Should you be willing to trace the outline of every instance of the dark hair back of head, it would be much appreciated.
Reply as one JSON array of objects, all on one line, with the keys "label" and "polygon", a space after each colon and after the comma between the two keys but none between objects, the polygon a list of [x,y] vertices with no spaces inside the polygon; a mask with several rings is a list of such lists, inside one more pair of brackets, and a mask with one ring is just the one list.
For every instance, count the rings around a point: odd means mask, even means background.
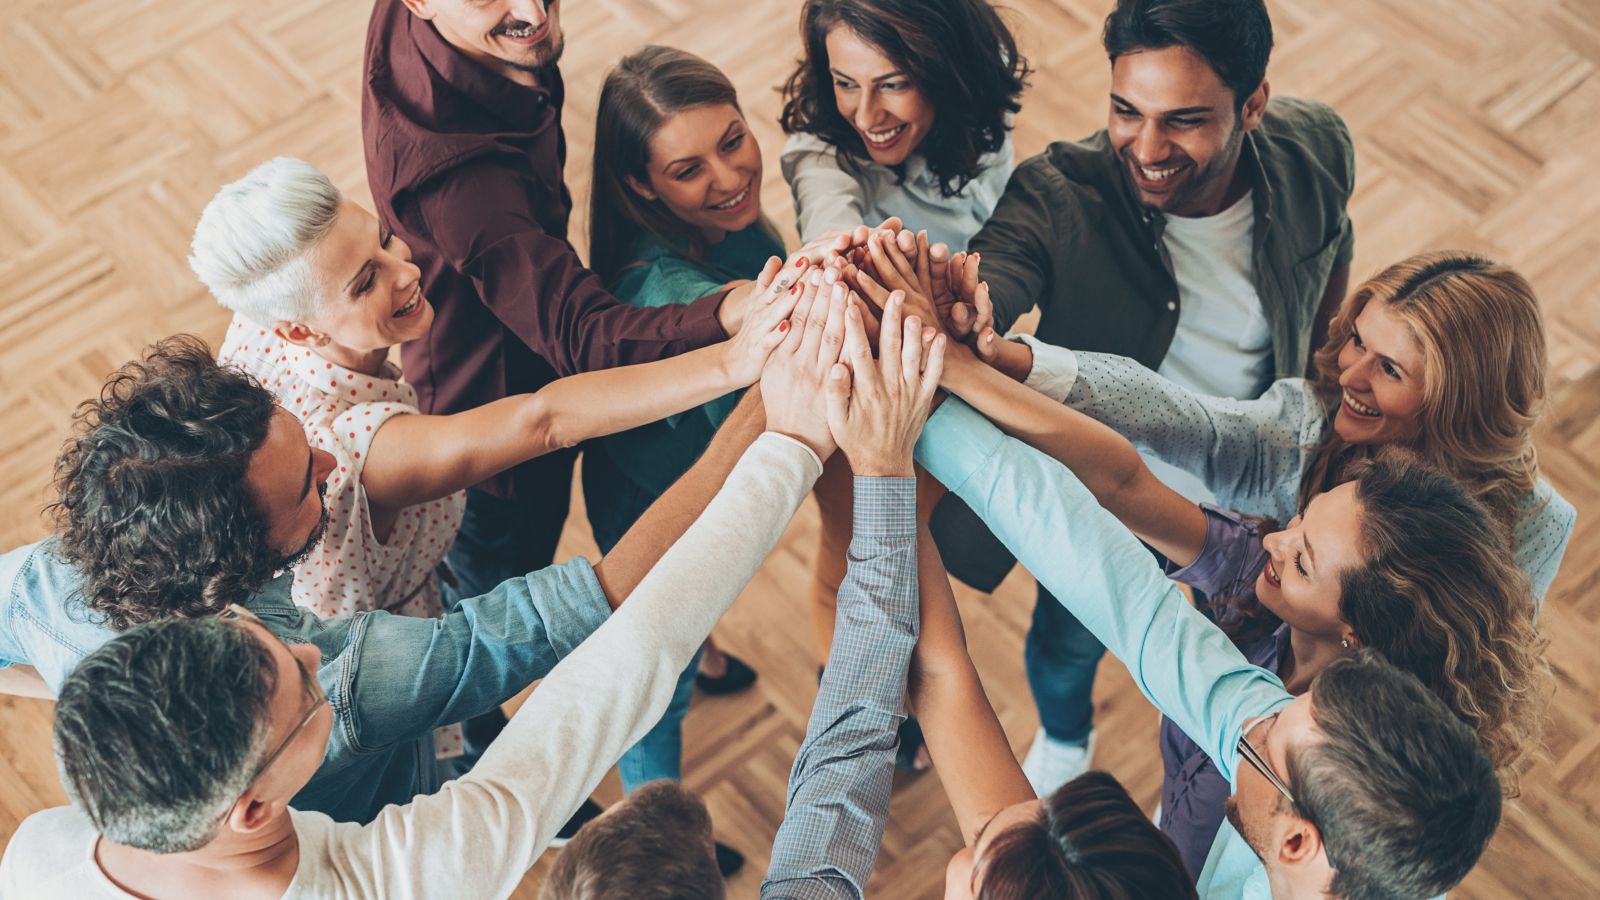
[{"label": "dark hair back of head", "polygon": [[1195,898],[1194,883],[1171,840],[1145,816],[1118,781],[1106,772],[1092,771],[1069,782],[1043,801],[1039,820],[1015,826],[992,838],[982,861],[980,900],[1031,900],[1044,897],[1078,900],[1142,900],[1146,898]]},{"label": "dark hair back of head", "polygon": [[1264,79],[1273,43],[1272,25],[1264,0],[1119,0],[1104,25],[1103,44],[1113,65],[1121,55],[1140,50],[1157,50],[1175,46],[1186,47],[1204,59],[1234,95],[1237,109]]},{"label": "dark hair back of head", "polygon": [[714,857],[710,816],[703,802],[676,782],[661,779],[634,790],[624,802],[588,824],[565,846],[540,891],[540,900],[721,900],[726,889]]},{"label": "dark hair back of head", "polygon": [[158,341],[142,358],[125,364],[105,383],[98,398],[82,402],[75,414],[75,436],[66,443],[54,467],[58,500],[52,507],[60,536],[58,554],[78,569],[84,579],[83,600],[90,610],[116,630],[172,615],[189,616],[209,613],[260,589],[283,563],[283,555],[269,545],[268,526],[245,481],[250,458],[265,440],[275,407],[274,397],[246,374],[219,366],[203,341],[187,334]]},{"label": "dark hair back of head", "polygon": [[840,113],[833,91],[826,42],[828,31],[844,25],[895,63],[935,108],[934,125],[917,149],[947,196],[953,196],[981,172],[980,157],[1003,147],[1008,131],[1007,118],[1021,109],[1019,99],[1031,71],[1008,28],[987,0],[807,0],[802,10],[801,27],[804,55],[784,87],[785,104],[780,121],[786,133],[811,132],[836,148],[843,163],[858,168],[870,158],[858,131]]},{"label": "dark hair back of head", "polygon": [[1289,778],[1303,815],[1319,828],[1329,864],[1334,870],[1330,893],[1345,900],[1439,896],[1459,883],[1474,866],[1499,823],[1502,800],[1494,766],[1469,728],[1415,678],[1384,661],[1374,651],[1363,650],[1333,662],[1318,675],[1311,688],[1312,712],[1319,738],[1289,754]]},{"label": "dark hair back of head", "polygon": [[632,259],[637,240],[646,233],[693,259],[702,259],[706,248],[699,230],[680,221],[660,200],[647,200],[627,186],[627,175],[647,184],[651,138],[669,116],[695,107],[726,104],[739,109],[736,91],[722,71],[702,58],[675,48],[649,45],[623,57],[607,75],[601,91],[596,119],[590,219],[590,266],[607,285],[614,284],[623,267]]},{"label": "dark hair back of head", "polygon": [[216,619],[168,620],[134,627],[87,655],[66,679],[59,693],[54,732],[57,761],[66,791],[100,833],[115,842],[157,853],[186,852],[203,846],[214,837],[221,817],[248,785],[249,765],[258,754],[258,735],[268,726],[267,711],[277,676],[268,649],[249,632]]}]

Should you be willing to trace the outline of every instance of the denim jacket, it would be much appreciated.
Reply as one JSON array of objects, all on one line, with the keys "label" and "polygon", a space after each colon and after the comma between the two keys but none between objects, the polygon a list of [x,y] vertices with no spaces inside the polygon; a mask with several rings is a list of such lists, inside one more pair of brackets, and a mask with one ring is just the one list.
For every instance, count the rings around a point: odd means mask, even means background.
[{"label": "denim jacket", "polygon": [[[281,575],[243,603],[284,641],[316,644],[322,655],[319,677],[336,718],[322,766],[291,803],[297,809],[323,812],[339,821],[367,822],[387,803],[403,803],[437,788],[431,732],[437,726],[463,721],[495,707],[543,676],[609,617],[610,608],[588,560],[579,558],[507,581],[485,595],[462,599],[452,612],[438,619],[419,619],[374,612],[327,620],[296,606],[290,598],[292,575]],[[51,553],[52,538],[0,555],[0,666],[31,664],[54,692],[80,659],[116,634],[95,621],[80,599],[81,578],[75,569]]]}]

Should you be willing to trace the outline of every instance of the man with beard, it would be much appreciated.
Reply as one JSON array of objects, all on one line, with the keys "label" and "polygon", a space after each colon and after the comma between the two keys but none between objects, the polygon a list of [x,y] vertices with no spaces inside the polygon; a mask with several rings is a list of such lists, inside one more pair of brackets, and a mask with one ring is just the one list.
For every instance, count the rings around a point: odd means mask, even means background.
[{"label": "man with beard", "polygon": [[[1354,161],[1350,134],[1333,110],[1311,101],[1270,97],[1266,69],[1272,43],[1272,25],[1262,0],[1120,0],[1106,21],[1103,38],[1112,66],[1108,127],[1084,140],[1058,143],[1018,167],[992,217],[971,241],[995,308],[996,330],[1002,333],[1036,303],[1041,309],[1038,337],[1067,347],[1130,356],[1178,383],[1210,395],[1255,398],[1275,378],[1302,375],[1347,287],[1353,235],[1345,207],[1353,187]],[[1103,647],[1041,587],[1026,645],[1027,672],[1042,723],[1023,767],[1041,797],[1087,769],[1092,752],[1092,684]],[[991,591],[1013,562],[954,497],[945,499],[933,523],[953,575]],[[1198,480],[1152,460],[1157,475],[1193,500],[1209,500]]]},{"label": "man with beard", "polygon": [[[452,414],[541,386],[572,373],[654,360],[721,340],[739,327],[745,301],[723,289],[689,303],[645,308],[618,303],[582,263],[566,238],[572,201],[563,179],[566,145],[560,120],[565,90],[557,64],[564,46],[559,0],[377,0],[370,21],[365,53],[363,128],[368,178],[379,219],[411,247],[437,318],[428,338],[402,346],[403,369],[425,414]],[[567,514],[575,450],[547,453],[469,490],[464,521],[448,561],[468,593],[550,563]],[[468,741],[480,747],[494,730],[481,722],[468,729]],[[721,847],[725,868],[737,868],[736,854]],[[663,720],[661,728],[676,731],[678,722]],[[679,690],[692,690],[691,670]],[[588,803],[579,818],[599,813]]]}]

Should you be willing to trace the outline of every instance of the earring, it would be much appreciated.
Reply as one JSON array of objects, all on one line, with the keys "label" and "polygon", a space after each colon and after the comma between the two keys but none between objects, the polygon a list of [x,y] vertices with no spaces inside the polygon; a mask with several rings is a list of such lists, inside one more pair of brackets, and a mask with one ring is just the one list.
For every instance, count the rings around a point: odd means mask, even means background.
[{"label": "earring", "polygon": [[1341,644],[1342,648],[1348,649],[1350,646],[1348,639],[1341,639]]}]

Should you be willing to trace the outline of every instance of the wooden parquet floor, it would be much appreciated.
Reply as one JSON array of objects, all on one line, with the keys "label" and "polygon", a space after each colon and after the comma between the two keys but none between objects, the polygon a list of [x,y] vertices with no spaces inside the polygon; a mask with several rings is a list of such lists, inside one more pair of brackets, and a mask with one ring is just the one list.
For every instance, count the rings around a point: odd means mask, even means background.
[{"label": "wooden parquet floor", "polygon": [[[0,49],[0,547],[41,537],[49,469],[75,403],[95,392],[106,374],[151,340],[182,329],[220,340],[226,320],[184,263],[192,223],[215,188],[273,154],[305,157],[366,202],[357,106],[366,3],[311,0],[248,4],[234,0],[6,0]],[[1590,180],[1600,168],[1600,0],[1273,0],[1277,47],[1269,74],[1275,92],[1329,101],[1351,123],[1358,154],[1356,281],[1412,251],[1449,246],[1477,248],[1511,261],[1532,279],[1543,299],[1551,344],[1551,408],[1540,430],[1540,457],[1549,480],[1580,509],[1579,525],[1543,617],[1559,682],[1544,761],[1458,897],[1561,897],[1600,896],[1600,411],[1600,191]],[[816,686],[803,589],[814,544],[815,511],[809,502],[778,549],[716,632],[722,643],[760,668],[758,687],[740,697],[698,700],[687,722],[686,781],[709,801],[720,834],[750,858],[731,895],[753,898],[783,809],[785,780]],[[778,0],[567,0],[569,182],[585,197],[594,102],[603,72],[621,51],[651,41],[701,53],[731,74],[766,152],[765,209],[787,229],[793,214],[778,168],[777,87],[797,51],[797,4]],[[1104,124],[1107,67],[1097,39],[1108,0],[1009,0],[1024,50],[1039,68],[1016,128],[1018,156],[1035,153],[1051,139],[1081,137]],[[945,860],[960,841],[935,774],[899,785],[872,892],[887,899],[939,897]],[[993,596],[961,593],[974,653],[1007,731],[1021,751],[1036,725],[1020,662],[1033,586],[1019,570]],[[0,698],[0,839],[33,810],[65,802],[50,758],[50,704]],[[1117,662],[1107,660],[1097,691],[1100,763],[1119,777],[1148,809],[1159,791],[1154,715]],[[562,553],[595,553],[585,525],[575,516]],[[536,896],[537,867],[518,896]]]}]

